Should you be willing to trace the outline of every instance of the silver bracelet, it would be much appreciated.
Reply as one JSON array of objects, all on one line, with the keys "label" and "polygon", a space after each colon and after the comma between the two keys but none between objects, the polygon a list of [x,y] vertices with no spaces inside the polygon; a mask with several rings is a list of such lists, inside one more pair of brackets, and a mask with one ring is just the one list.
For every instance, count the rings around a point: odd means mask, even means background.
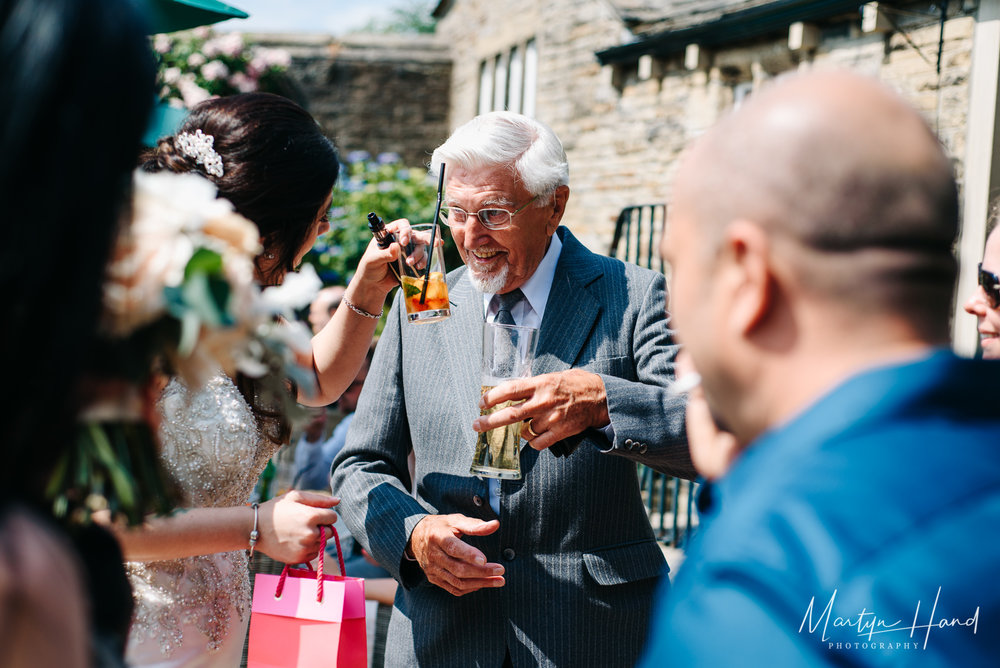
[{"label": "silver bracelet", "polygon": [[251,504],[251,506],[254,512],[254,521],[253,528],[249,536],[249,558],[252,558],[254,554],[255,548],[260,536],[258,529],[259,504],[255,502]]},{"label": "silver bracelet", "polygon": [[377,319],[381,318],[384,312],[384,305],[378,314],[373,314],[360,308],[345,297],[343,297],[341,301],[352,311],[364,317],[377,320]]}]

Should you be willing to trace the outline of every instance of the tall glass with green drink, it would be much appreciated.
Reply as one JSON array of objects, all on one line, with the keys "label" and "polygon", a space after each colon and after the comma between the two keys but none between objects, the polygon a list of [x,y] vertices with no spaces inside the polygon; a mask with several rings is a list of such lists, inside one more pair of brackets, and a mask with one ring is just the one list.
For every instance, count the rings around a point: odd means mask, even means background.
[{"label": "tall glass with green drink", "polygon": [[[484,393],[506,380],[530,377],[538,336],[538,329],[488,322],[484,324],[481,372],[481,392]],[[521,422],[479,433],[470,472],[479,476],[502,479],[520,479]],[[482,416],[487,415],[506,407],[514,402],[506,402],[481,412]]]}]

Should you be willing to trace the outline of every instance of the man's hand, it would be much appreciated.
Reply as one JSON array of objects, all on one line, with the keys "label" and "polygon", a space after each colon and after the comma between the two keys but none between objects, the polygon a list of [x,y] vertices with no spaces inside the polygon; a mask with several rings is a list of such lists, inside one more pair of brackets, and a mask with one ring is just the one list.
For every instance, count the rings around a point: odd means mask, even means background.
[{"label": "man's hand", "polygon": [[499,521],[494,520],[486,522],[459,514],[426,516],[415,527],[410,538],[409,549],[430,582],[458,597],[486,587],[499,587],[505,585],[503,565],[487,562],[485,555],[479,550],[461,540],[461,535],[475,535],[480,536],[492,534],[499,528]]},{"label": "man's hand", "polygon": [[577,368],[565,371],[546,374],[530,378],[506,381],[483,395],[479,408],[486,410],[509,401],[524,401],[518,404],[497,410],[491,414],[478,417],[472,424],[477,433],[525,420],[521,434],[535,450],[543,450],[588,428],[602,428],[610,423],[604,385],[600,376]]}]

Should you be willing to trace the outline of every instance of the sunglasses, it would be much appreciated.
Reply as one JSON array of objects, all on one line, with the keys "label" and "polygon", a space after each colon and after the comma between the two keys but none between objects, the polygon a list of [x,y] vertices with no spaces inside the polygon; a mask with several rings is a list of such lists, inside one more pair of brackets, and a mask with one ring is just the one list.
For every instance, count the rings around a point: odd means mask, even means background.
[{"label": "sunglasses", "polygon": [[978,284],[983,288],[988,303],[991,308],[996,309],[1000,306],[1000,278],[994,273],[983,270],[981,262],[978,266]]}]

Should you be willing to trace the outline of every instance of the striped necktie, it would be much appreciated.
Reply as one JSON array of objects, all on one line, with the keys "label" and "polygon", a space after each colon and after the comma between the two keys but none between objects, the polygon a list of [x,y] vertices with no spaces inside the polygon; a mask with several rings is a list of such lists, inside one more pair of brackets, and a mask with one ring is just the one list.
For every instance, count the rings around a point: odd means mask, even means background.
[{"label": "striped necktie", "polygon": [[522,292],[519,288],[508,293],[495,295],[494,299],[498,301],[498,310],[494,320],[495,323],[510,325],[517,325],[512,315],[512,309],[525,298]]}]

